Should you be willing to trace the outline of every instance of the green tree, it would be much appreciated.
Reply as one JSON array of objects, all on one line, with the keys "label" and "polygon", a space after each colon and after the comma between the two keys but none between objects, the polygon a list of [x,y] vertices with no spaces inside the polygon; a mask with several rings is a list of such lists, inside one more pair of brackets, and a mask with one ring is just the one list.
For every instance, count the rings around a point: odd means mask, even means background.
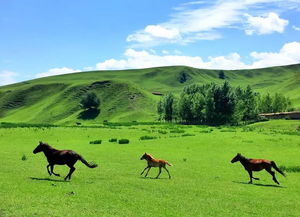
[{"label": "green tree", "polygon": [[175,97],[173,94],[169,93],[162,97],[157,106],[157,110],[161,120],[170,121],[172,121],[174,118],[175,120],[176,112],[176,102]]},{"label": "green tree", "polygon": [[220,124],[231,123],[233,119],[233,116],[235,108],[235,97],[231,90],[231,87],[230,87],[228,82],[226,80],[223,85],[224,86],[218,87],[216,88],[214,92],[215,116],[216,114],[215,121],[216,124]]},{"label": "green tree", "polygon": [[261,97],[261,99],[259,103],[259,112],[262,113],[268,113],[273,112],[272,104],[273,104],[272,98],[268,92],[266,95]]},{"label": "green tree", "polygon": [[94,108],[97,109],[100,105],[100,100],[96,95],[96,94],[92,92],[89,92],[82,96],[80,103],[80,106],[85,109],[90,109]]},{"label": "green tree", "polygon": [[178,110],[179,116],[181,120],[190,123],[200,123],[204,121],[205,95],[204,87],[203,85],[201,86],[197,84],[194,84],[187,86],[184,88],[182,93],[181,93],[178,105]]},{"label": "green tree", "polygon": [[192,122],[193,120],[193,115],[191,105],[191,99],[189,95],[183,92],[180,97],[178,104],[178,113],[181,120],[187,122]]},{"label": "green tree", "polygon": [[221,79],[225,79],[225,74],[223,70],[222,70],[220,71],[219,72],[219,78]]},{"label": "green tree", "polygon": [[254,93],[249,84],[244,92],[243,97],[243,115],[242,120],[244,121],[253,120],[257,119],[258,115],[257,104],[256,98]]},{"label": "green tree", "polygon": [[163,102],[163,98],[161,98],[158,103],[157,106],[157,111],[159,115],[159,120],[163,120],[164,118],[164,109]]},{"label": "green tree", "polygon": [[193,120],[198,123],[200,123],[204,121],[205,113],[204,114],[205,103],[205,99],[203,95],[199,92],[197,92],[192,96],[191,103],[191,109],[193,117]]}]

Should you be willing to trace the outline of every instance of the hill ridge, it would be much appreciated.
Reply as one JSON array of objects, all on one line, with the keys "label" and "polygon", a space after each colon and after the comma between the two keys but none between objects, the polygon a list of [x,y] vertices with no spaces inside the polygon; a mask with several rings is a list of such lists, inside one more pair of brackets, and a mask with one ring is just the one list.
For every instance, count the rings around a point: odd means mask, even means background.
[{"label": "hill ridge", "polygon": [[[160,97],[151,93],[154,92],[160,92],[162,93],[171,92],[175,94],[179,94],[183,87],[189,84],[196,83],[202,84],[212,82],[221,83],[225,80],[219,78],[220,71],[224,72],[226,80],[233,86],[244,86],[249,85],[256,91],[263,93],[270,92],[270,93],[279,92],[290,97],[296,110],[300,108],[300,63],[291,65],[258,69],[229,70],[217,70],[199,69],[183,66],[168,66],[140,69],[136,69],[101,71],[91,71],[40,78],[0,87],[0,122],[20,122],[37,123],[46,122],[50,124],[56,123],[63,124],[73,124],[77,122],[99,123],[104,120],[113,121],[155,121],[157,117],[156,114],[156,104]],[[92,91],[96,93],[101,100],[100,114],[93,119],[85,120],[80,119],[79,115],[82,110],[79,105],[80,97],[88,91]]]}]

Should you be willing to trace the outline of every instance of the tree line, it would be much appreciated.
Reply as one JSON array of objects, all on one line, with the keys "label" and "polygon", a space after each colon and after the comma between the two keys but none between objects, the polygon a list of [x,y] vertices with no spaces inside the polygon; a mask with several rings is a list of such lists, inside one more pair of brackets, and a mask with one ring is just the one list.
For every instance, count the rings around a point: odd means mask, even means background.
[{"label": "tree line", "polygon": [[218,85],[215,83],[201,85],[197,84],[193,84],[185,87],[178,97],[171,93],[169,93],[162,97],[158,103],[157,110],[160,120],[181,122],[191,124],[208,124],[212,125],[231,124],[237,124],[247,122],[257,121],[260,113],[277,112],[288,111],[292,110],[290,99],[278,93],[272,94],[272,95],[268,93],[264,95],[254,92],[252,88],[248,85],[246,88],[238,87],[231,87],[226,80],[222,85]]}]

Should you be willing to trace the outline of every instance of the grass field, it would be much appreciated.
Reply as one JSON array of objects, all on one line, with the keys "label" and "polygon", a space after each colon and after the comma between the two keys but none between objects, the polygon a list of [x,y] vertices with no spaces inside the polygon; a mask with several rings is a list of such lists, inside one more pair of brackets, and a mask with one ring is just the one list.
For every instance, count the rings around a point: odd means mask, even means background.
[{"label": "grass field", "polygon": [[[300,121],[270,121],[239,128],[227,127],[185,126],[161,124],[154,125],[104,126],[97,128],[74,127],[34,128],[0,128],[0,217],[45,216],[155,216],[296,216],[300,216],[300,175],[299,171],[300,163],[300,133],[295,129],[300,125]],[[88,168],[80,162],[75,165],[77,169],[74,173],[71,181],[65,182],[62,177],[50,177],[46,170],[46,157],[41,153],[35,155],[31,153],[37,145],[40,139],[59,149],[72,149],[83,155],[86,160],[98,163],[99,167],[92,169]],[[230,161],[238,151],[247,157],[258,158],[264,158],[274,160],[278,166],[289,168],[286,179],[276,172],[277,178],[282,185],[278,186],[272,181],[271,176],[264,171],[253,174],[262,179],[251,184],[247,184],[249,180],[247,173],[239,163],[231,164]],[[166,173],[162,172],[160,179],[142,178],[139,174],[146,165],[146,161],[138,160],[145,151],[150,153],[155,157],[165,159],[175,166],[168,168],[173,178],[169,180]],[[121,144],[107,141],[112,138],[120,139],[125,138],[130,140],[129,144]],[[55,172],[66,175],[68,171],[67,166],[55,166]],[[158,171],[156,167],[149,172],[149,177],[155,177]],[[102,144],[89,144],[90,141],[102,139]],[[140,140],[142,136],[154,137],[152,139]]]}]

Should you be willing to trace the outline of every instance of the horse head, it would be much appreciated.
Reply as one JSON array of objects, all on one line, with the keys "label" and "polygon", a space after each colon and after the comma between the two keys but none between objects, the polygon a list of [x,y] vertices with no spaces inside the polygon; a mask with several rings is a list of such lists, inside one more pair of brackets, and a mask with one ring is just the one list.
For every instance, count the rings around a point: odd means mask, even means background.
[{"label": "horse head", "polygon": [[35,154],[39,152],[43,151],[46,144],[41,141],[40,141],[38,146],[33,150],[34,155]]},{"label": "horse head", "polygon": [[145,160],[143,159],[147,160],[147,159],[149,156],[150,155],[145,152],[140,159],[141,160]]},{"label": "horse head", "polygon": [[240,160],[241,159],[241,155],[242,154],[238,153],[237,154],[231,161],[231,163],[234,163]]}]

